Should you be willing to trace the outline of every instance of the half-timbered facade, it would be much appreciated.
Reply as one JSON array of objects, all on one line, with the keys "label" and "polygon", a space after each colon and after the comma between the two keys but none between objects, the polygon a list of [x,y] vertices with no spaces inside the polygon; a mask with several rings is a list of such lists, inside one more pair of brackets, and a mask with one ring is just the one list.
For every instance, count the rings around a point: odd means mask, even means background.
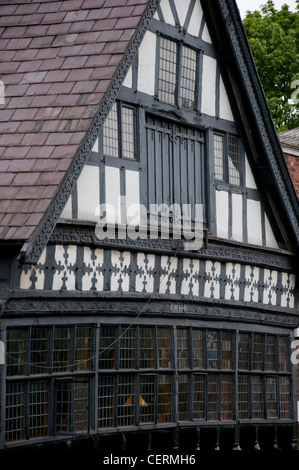
[{"label": "half-timbered facade", "polygon": [[[154,448],[160,431],[166,432],[168,446],[179,449],[182,442],[190,451],[204,446],[251,449],[295,446],[296,440],[296,366],[291,362],[294,331],[298,326],[298,203],[253,63],[234,0],[198,0],[124,1],[120,7],[110,0],[99,2],[59,2],[61,17],[51,24],[51,13],[42,2],[35,12],[49,42],[35,47],[29,41],[27,51],[38,49],[34,59],[51,52],[54,70],[43,70],[44,61],[33,74],[52,93],[68,83],[75,105],[58,96],[46,105],[31,100],[25,121],[40,130],[8,142],[2,161],[9,161],[7,176],[14,172],[9,154],[14,156],[17,169],[17,152],[25,151],[21,161],[32,163],[5,186],[7,194],[13,194],[17,178],[24,183],[12,202],[2,187],[1,304],[0,447],[6,448],[90,437],[99,447],[119,445],[115,437],[122,436],[123,448],[133,435],[144,436],[144,448]],[[15,201],[22,201],[23,224],[10,208]],[[28,185],[23,175],[42,174]],[[83,35],[91,41],[86,49],[78,40]],[[5,27],[4,40],[18,31]],[[31,196],[29,188],[40,192],[40,197]],[[68,56],[61,66],[62,48]],[[32,96],[24,85],[25,98]],[[68,137],[68,148],[60,145]],[[66,78],[77,74],[72,83]]]}]

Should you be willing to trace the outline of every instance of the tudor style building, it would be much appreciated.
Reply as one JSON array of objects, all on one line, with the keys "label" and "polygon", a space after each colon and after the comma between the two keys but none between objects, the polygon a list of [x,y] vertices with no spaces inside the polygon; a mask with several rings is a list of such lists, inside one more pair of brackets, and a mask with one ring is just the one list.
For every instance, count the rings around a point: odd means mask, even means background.
[{"label": "tudor style building", "polygon": [[0,7],[4,25],[2,37],[6,60],[0,69],[6,89],[6,103],[2,108],[1,164],[3,168],[0,209],[1,263],[0,448],[9,448],[87,438],[107,448],[130,444],[133,435],[154,449],[162,430],[166,447],[259,449],[296,446],[296,368],[291,359],[294,329],[298,327],[298,202],[256,72],[234,0],[124,0],[120,5],[112,0],[71,0]]}]

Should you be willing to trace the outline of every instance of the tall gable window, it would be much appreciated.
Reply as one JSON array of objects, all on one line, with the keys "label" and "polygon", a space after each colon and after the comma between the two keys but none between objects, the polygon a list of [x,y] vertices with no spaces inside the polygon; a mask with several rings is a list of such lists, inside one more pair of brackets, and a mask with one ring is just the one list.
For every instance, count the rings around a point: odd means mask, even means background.
[{"label": "tall gable window", "polygon": [[109,113],[105,122],[103,129],[103,152],[105,156],[110,156],[120,158],[136,159],[136,152],[135,109],[120,102],[116,102]]},{"label": "tall gable window", "polygon": [[241,167],[240,148],[240,144],[239,139],[235,137],[230,135],[226,135],[214,134],[214,169],[215,179],[234,185],[240,186],[242,183]]},{"label": "tall gable window", "polygon": [[159,57],[158,98],[162,101],[173,105],[177,105],[183,108],[193,110],[195,106],[196,78],[197,70],[197,53],[195,50],[161,36],[160,40]]}]

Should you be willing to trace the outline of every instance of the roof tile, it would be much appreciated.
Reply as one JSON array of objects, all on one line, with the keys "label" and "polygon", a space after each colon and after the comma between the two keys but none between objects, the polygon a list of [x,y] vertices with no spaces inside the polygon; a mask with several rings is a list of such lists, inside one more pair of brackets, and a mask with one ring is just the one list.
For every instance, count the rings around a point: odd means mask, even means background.
[{"label": "roof tile", "polygon": [[140,21],[149,0],[65,0],[61,1],[34,0],[27,4],[0,5],[0,50],[1,54],[0,73],[6,87],[6,107],[0,110],[0,200],[0,238],[29,239],[42,219],[75,157],[105,94],[134,32],[134,28]]},{"label": "roof tile", "polygon": [[[14,120],[32,120],[35,116],[37,114],[38,108],[31,108],[27,109],[17,109],[16,111],[12,110],[13,114],[14,112],[13,119]],[[2,113],[1,111],[0,115],[0,117]]]},{"label": "roof tile", "polygon": [[38,132],[40,133],[30,133],[26,134],[22,140],[22,145],[44,145],[46,142],[49,136],[48,133],[42,133]]}]

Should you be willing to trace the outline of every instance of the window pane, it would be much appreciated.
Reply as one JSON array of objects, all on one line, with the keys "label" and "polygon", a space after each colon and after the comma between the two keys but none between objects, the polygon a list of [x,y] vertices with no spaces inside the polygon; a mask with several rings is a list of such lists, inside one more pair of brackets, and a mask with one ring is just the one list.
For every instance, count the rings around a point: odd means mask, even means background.
[{"label": "window pane", "polygon": [[177,48],[177,44],[176,43],[162,37],[160,39],[160,50],[159,73],[158,96],[160,100],[170,104],[175,104],[176,75]]},{"label": "window pane", "polygon": [[158,362],[159,368],[171,368],[171,334],[170,329],[164,328],[158,328],[157,332],[158,352]]},{"label": "window pane", "polygon": [[76,330],[75,356],[76,370],[89,370],[91,366],[90,362],[91,354],[91,346],[92,332],[92,328],[84,327],[78,327]]},{"label": "window pane", "polygon": [[7,347],[6,345],[7,352],[7,376],[18,375],[25,375],[25,367],[26,357],[25,353],[26,349],[26,329],[7,329]]},{"label": "window pane", "polygon": [[264,339],[263,335],[255,334],[254,333],[253,348],[253,369],[256,370],[262,370],[263,368],[263,349]]},{"label": "window pane", "polygon": [[262,377],[260,376],[252,376],[252,418],[257,418],[255,419],[263,418],[263,403],[262,382]]},{"label": "window pane", "polygon": [[278,338],[279,358],[279,371],[286,372],[290,371],[289,370],[289,360],[290,356],[289,352],[288,339],[287,337],[280,337]]},{"label": "window pane", "polygon": [[53,362],[53,368],[55,372],[70,371],[71,342],[71,328],[60,327],[56,327],[54,335]]},{"label": "window pane", "polygon": [[120,347],[120,365],[119,363],[120,368],[134,368],[135,358],[135,330],[132,328],[127,328],[123,327],[121,330]]},{"label": "window pane", "polygon": [[10,442],[24,439],[24,383],[8,383],[6,390],[6,441]]},{"label": "window pane", "polygon": [[38,382],[31,382],[30,385],[30,438],[46,436],[48,433],[48,383],[45,381],[40,381]]},{"label": "window pane", "polygon": [[139,413],[140,419],[140,423],[148,423],[154,421],[154,400],[155,380],[155,376],[140,376],[140,392],[139,403],[140,409]]},{"label": "window pane", "polygon": [[276,370],[276,364],[275,343],[275,337],[273,336],[266,336],[265,349],[265,370],[269,370],[271,371]]},{"label": "window pane", "polygon": [[118,126],[117,111],[117,107],[116,103],[114,103],[111,110],[108,115],[104,124],[103,129],[103,151],[104,155],[117,157],[119,156],[118,139]]},{"label": "window pane", "polygon": [[73,428],[73,432],[78,433],[83,433],[88,431],[88,426],[89,420],[88,416],[89,404],[89,386],[88,382],[75,382],[74,402],[75,400],[74,407],[75,411]]},{"label": "window pane", "polygon": [[204,359],[203,336],[203,332],[202,330],[192,329],[192,364],[193,368],[203,368],[204,366]]},{"label": "window pane", "polygon": [[114,392],[114,376],[99,376],[98,389],[98,425],[101,429],[101,427],[113,427],[113,414]]},{"label": "window pane", "polygon": [[232,376],[230,375],[222,375],[221,378],[221,419],[224,420],[230,420],[233,418],[232,411]]},{"label": "window pane", "polygon": [[89,396],[89,385],[87,381],[71,382],[64,381],[56,383],[56,433],[84,433],[88,431],[88,416],[89,402],[88,398]]},{"label": "window pane", "polygon": [[139,341],[140,345],[139,350],[139,364],[140,368],[154,368],[154,332],[153,328],[148,328],[140,327],[139,332]]},{"label": "window pane", "polygon": [[71,400],[71,383],[65,382],[57,383],[56,396],[56,433],[60,433],[71,432],[71,422],[70,418]]},{"label": "window pane", "polygon": [[214,170],[215,178],[219,180],[224,180],[224,176],[223,155],[223,136],[217,135],[215,133],[214,138]]},{"label": "window pane", "polygon": [[133,109],[123,106],[122,109],[122,157],[131,158],[135,158],[134,139],[134,113]]},{"label": "window pane", "polygon": [[31,374],[37,373],[35,374],[46,373],[48,370],[48,351],[49,347],[48,342],[48,328],[32,328],[31,333]]},{"label": "window pane", "polygon": [[249,405],[248,401],[249,393],[248,376],[242,375],[241,374],[238,378],[238,403],[239,419],[245,419],[249,418]]},{"label": "window pane", "polygon": [[171,376],[167,375],[159,375],[158,388],[158,411],[157,422],[162,423],[171,422],[171,399],[172,395]]},{"label": "window pane", "polygon": [[132,375],[126,376],[126,375],[119,376],[118,391],[118,426],[128,426],[134,424],[134,378]]},{"label": "window pane", "polygon": [[205,376],[201,375],[194,375],[193,388],[193,419],[204,419],[205,417]]},{"label": "window pane", "polygon": [[250,345],[250,335],[245,333],[241,333],[239,336],[238,351],[238,368],[241,369],[249,370],[249,365]]},{"label": "window pane", "polygon": [[290,387],[290,378],[288,377],[279,377],[280,397],[280,418],[283,419],[290,419],[290,402],[291,398]]},{"label": "window pane", "polygon": [[221,349],[221,367],[224,369],[230,369],[233,367],[232,354],[232,333],[230,332],[223,332],[222,334]]},{"label": "window pane", "polygon": [[181,328],[177,330],[177,346],[178,364],[178,368],[188,368],[189,366],[189,337],[188,333],[189,333],[187,329],[181,329]]},{"label": "window pane", "polygon": [[207,419],[210,420],[218,420],[219,418],[218,403],[218,377],[217,375],[211,374],[212,375],[208,375],[208,381],[207,402]]},{"label": "window pane", "polygon": [[218,368],[218,332],[216,331],[207,331],[207,364],[208,368]]},{"label": "window pane", "polygon": [[277,379],[274,377],[266,377],[266,398],[267,414],[267,418],[271,418],[278,417],[277,402]]},{"label": "window pane", "polygon": [[193,49],[183,46],[182,49],[182,59],[180,73],[181,73],[180,82],[180,104],[183,108],[190,109],[194,109],[195,84],[196,80],[196,53]]},{"label": "window pane", "polygon": [[99,369],[111,369],[115,367],[115,339],[116,341],[115,332],[115,328],[107,326],[100,328],[99,339]]},{"label": "window pane", "polygon": [[229,179],[229,183],[232,184],[236,185],[240,185],[240,171],[239,148],[239,141],[236,137],[228,136],[228,163]]},{"label": "window pane", "polygon": [[184,421],[185,421],[189,420],[189,376],[185,374],[178,376],[178,414],[179,420]]}]

